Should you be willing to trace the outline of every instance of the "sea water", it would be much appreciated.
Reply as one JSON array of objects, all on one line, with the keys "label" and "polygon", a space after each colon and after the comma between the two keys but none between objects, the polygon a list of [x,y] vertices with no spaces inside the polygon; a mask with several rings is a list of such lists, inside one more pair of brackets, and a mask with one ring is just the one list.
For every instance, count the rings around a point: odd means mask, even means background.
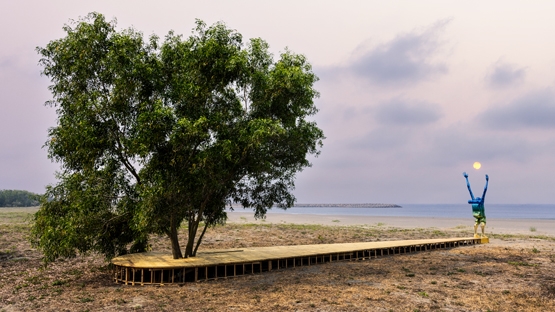
[{"label": "sea water", "polygon": [[[455,218],[467,218],[472,216],[471,204],[400,204],[402,208],[365,208],[323,207],[293,207],[286,210],[275,208],[269,209],[267,213],[304,214],[329,215],[368,216],[393,216]],[[485,204],[486,217],[498,219],[548,219],[555,220],[555,205],[551,204]],[[236,207],[235,211],[245,211]]]}]

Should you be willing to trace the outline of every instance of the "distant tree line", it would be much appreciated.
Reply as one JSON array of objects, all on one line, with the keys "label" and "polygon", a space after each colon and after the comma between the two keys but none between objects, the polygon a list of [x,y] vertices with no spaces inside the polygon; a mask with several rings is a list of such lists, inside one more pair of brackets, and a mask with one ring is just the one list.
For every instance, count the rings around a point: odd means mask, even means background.
[{"label": "distant tree line", "polygon": [[38,206],[41,195],[26,191],[22,190],[0,190],[0,207],[29,207]]}]

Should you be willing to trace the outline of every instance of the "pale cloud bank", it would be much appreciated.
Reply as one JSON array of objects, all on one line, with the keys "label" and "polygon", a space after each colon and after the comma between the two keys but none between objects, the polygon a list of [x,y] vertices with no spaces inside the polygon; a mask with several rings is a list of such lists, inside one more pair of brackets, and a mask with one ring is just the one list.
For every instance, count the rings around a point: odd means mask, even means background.
[{"label": "pale cloud bank", "polygon": [[442,62],[438,62],[434,60],[442,46],[441,34],[449,24],[450,20],[442,20],[421,31],[415,31],[408,33],[399,35],[390,41],[369,49],[369,48],[363,45],[358,48],[355,54],[358,54],[351,62],[348,67],[350,71],[363,78],[369,79],[372,83],[380,85],[402,85],[418,83],[420,81],[429,79],[439,74],[443,74],[447,73],[447,65]]},{"label": "pale cloud bank", "polygon": [[509,63],[507,63],[500,60],[493,64],[491,69],[487,76],[486,75],[486,80],[489,86],[495,88],[503,88],[513,86],[523,81],[525,77],[526,73],[526,69]]},{"label": "pale cloud bank", "polygon": [[520,130],[524,128],[533,129],[548,129],[553,130],[555,127],[555,94],[551,88],[540,90],[536,90],[520,96],[505,104],[488,107],[478,119],[485,127],[492,129],[511,130]]},{"label": "pale cloud bank", "polygon": [[[56,123],[55,109],[44,107],[43,103],[50,98],[47,79],[39,75],[38,57],[33,48],[65,35],[61,29],[64,23],[97,10],[109,18],[117,17],[123,28],[134,25],[147,36],[152,33],[163,35],[170,29],[187,36],[196,16],[210,23],[220,20],[249,38],[259,36],[268,41],[275,54],[287,45],[296,53],[305,53],[321,80],[315,85],[322,96],[316,100],[320,111],[314,119],[326,134],[321,156],[313,161],[314,165],[298,175],[295,193],[300,202],[324,202],[465,203],[467,195],[461,172],[472,170],[473,161],[481,161],[484,167],[471,175],[491,174],[491,202],[554,202],[555,137],[555,46],[546,41],[555,29],[547,3],[532,9],[530,5],[496,1],[482,3],[480,15],[466,3],[444,2],[431,6],[394,1],[371,5],[357,1],[325,3],[319,4],[285,2],[303,9],[289,11],[283,3],[261,2],[245,2],[252,9],[247,12],[227,2],[186,4],[175,1],[163,1],[163,5],[144,4],[121,0],[135,9],[127,10],[125,5],[111,1],[47,4],[35,0],[31,5],[13,1],[0,12],[0,22],[9,30],[0,35],[5,48],[0,51],[0,188],[16,188],[42,192],[45,185],[54,182],[57,165],[50,163],[42,146],[46,140],[47,129]],[[523,198],[521,193],[535,194],[533,198]],[[512,9],[499,12],[499,5]],[[170,13],[164,7],[174,8]]]}]

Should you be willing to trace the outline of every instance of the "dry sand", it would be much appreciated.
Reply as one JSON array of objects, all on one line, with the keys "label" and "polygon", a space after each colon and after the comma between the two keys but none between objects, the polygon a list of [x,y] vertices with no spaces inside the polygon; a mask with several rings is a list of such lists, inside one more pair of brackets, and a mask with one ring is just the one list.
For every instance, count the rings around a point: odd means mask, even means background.
[{"label": "dry sand", "polygon": [[[111,281],[111,272],[101,256],[93,254],[52,263],[45,269],[41,268],[40,253],[31,247],[26,239],[29,229],[26,219],[32,210],[0,210],[0,311],[273,311],[555,311],[555,222],[547,220],[489,220],[487,231],[491,239],[490,244],[384,257],[367,261],[337,262],[275,271],[250,276],[187,284],[183,286],[145,287],[122,286]],[[208,229],[202,246],[203,250],[233,248],[332,243],[469,236],[473,232],[471,216],[467,219],[301,215],[270,213],[265,220],[254,220],[252,212],[231,212],[228,225]],[[153,251],[170,252],[168,238],[152,236],[151,241]],[[185,242],[185,230],[181,228],[180,241]]]},{"label": "dry sand", "polygon": [[[436,228],[440,230],[445,230],[457,228],[467,227],[473,231],[474,220],[470,214],[468,218],[445,218],[411,217],[369,216],[337,215],[299,214],[275,213],[267,213],[265,220],[255,220],[252,212],[236,211],[228,212],[228,222],[243,223],[247,222],[252,223],[269,223],[316,224],[329,226],[334,225],[346,226],[361,225],[374,226],[378,224],[381,226],[410,229],[413,228]],[[486,233],[501,234],[527,234],[555,236],[555,220],[531,219],[498,219],[488,218],[486,229]]]}]

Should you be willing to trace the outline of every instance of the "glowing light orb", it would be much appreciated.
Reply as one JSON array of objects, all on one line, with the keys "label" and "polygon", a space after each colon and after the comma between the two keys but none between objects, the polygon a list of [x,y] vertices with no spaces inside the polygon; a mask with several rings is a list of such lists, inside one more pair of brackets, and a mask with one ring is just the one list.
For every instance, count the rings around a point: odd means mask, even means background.
[{"label": "glowing light orb", "polygon": [[481,168],[481,163],[479,162],[474,162],[473,167],[473,168],[477,170]]}]

